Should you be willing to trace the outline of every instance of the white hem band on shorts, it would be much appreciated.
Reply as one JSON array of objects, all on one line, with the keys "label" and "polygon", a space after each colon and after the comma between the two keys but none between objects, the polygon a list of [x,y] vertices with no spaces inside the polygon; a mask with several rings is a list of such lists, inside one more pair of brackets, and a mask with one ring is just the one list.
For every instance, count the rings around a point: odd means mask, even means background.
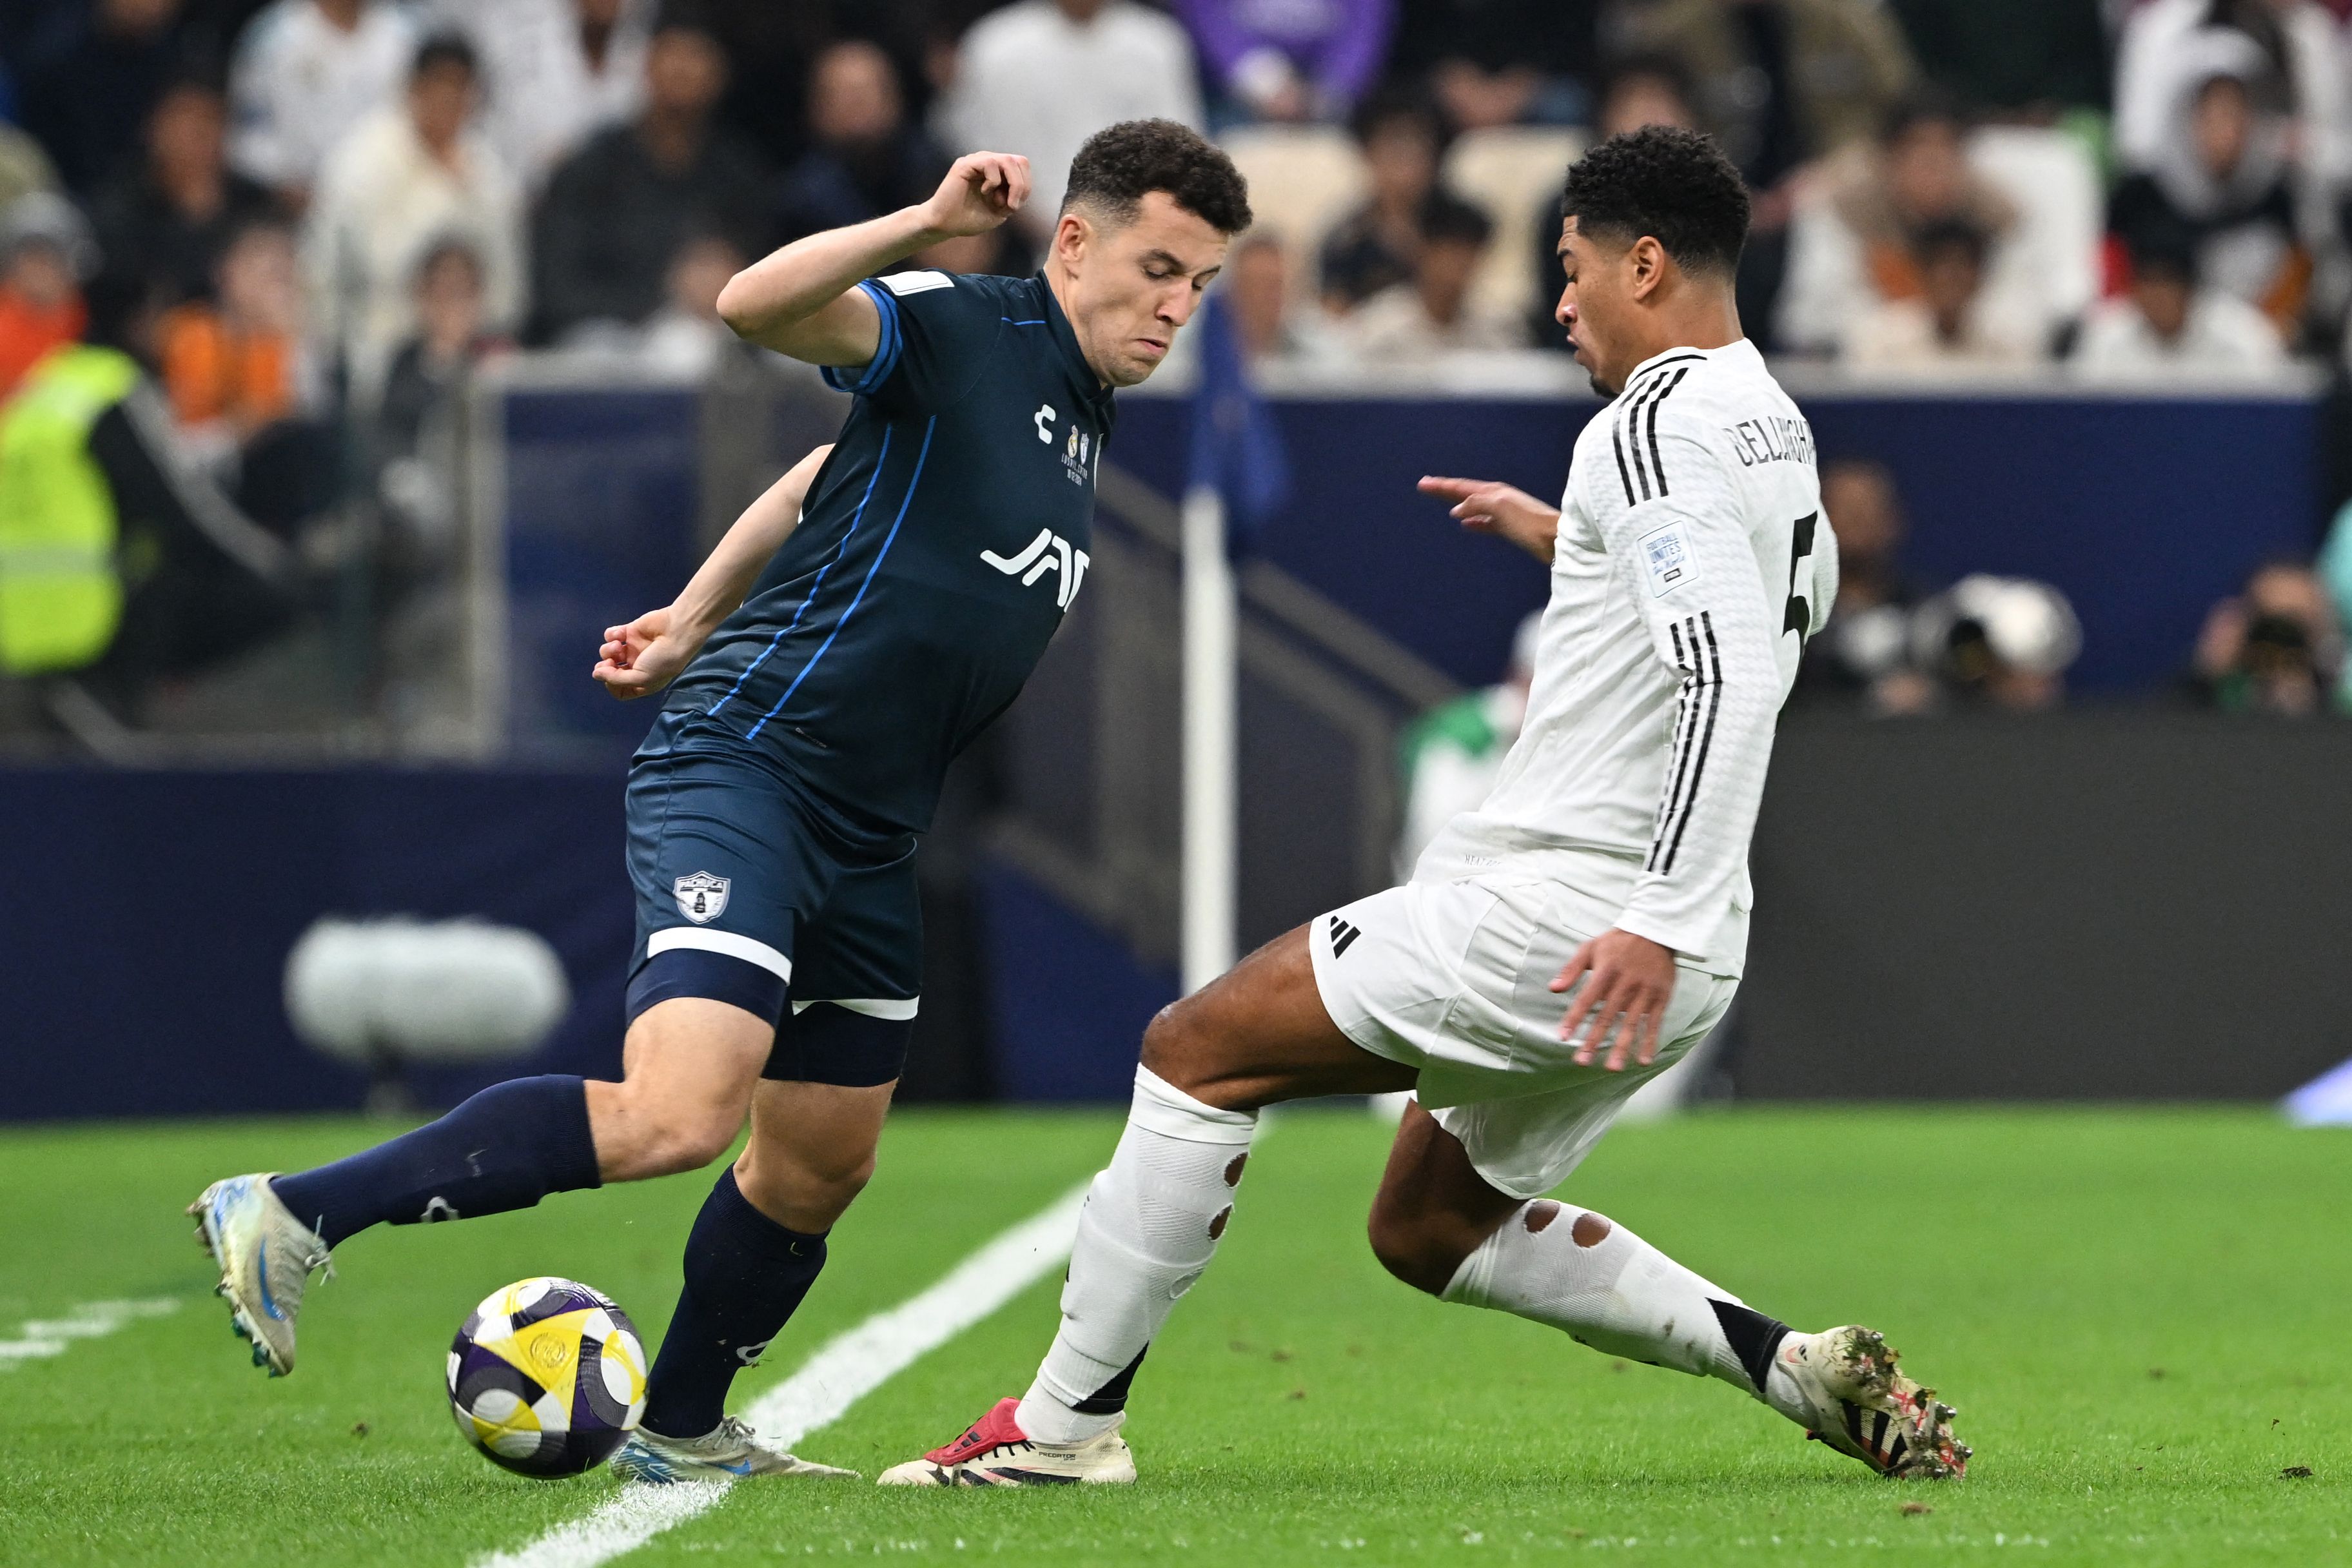
[{"label": "white hem band on shorts", "polygon": [[788,982],[792,973],[792,960],[770,945],[739,934],[689,926],[665,928],[649,935],[646,950],[649,958],[667,951],[681,949],[707,951],[744,961],[769,971]]},{"label": "white hem band on shorts", "polygon": [[899,999],[881,998],[850,999],[818,997],[804,1000],[795,999],[791,1003],[791,1009],[795,1016],[819,1002],[824,1002],[854,1013],[890,1021],[911,1021],[918,1016],[919,997]]}]

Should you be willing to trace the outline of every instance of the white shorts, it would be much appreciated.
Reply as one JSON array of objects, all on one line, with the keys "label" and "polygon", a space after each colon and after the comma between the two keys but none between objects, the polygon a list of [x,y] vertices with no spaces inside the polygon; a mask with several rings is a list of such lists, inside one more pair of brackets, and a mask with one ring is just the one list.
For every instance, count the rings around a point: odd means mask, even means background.
[{"label": "white shorts", "polygon": [[1738,981],[1680,965],[1654,1063],[1616,1072],[1576,1065],[1558,1029],[1570,999],[1548,988],[1572,952],[1588,938],[1585,901],[1552,882],[1496,879],[1410,882],[1351,903],[1312,922],[1308,941],[1318,992],[1334,1023],[1365,1050],[1420,1070],[1417,1099],[1464,1145],[1479,1173],[1500,1192],[1525,1198],[1541,1196],[1570,1173],[1634,1092],[1703,1039],[1729,1008]]}]

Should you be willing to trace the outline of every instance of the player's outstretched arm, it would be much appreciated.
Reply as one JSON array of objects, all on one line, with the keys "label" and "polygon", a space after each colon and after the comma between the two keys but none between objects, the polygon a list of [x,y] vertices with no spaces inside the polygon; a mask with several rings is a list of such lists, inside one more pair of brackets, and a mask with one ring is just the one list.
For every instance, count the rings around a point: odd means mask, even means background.
[{"label": "player's outstretched arm", "polygon": [[1513,487],[1495,481],[1424,475],[1418,482],[1419,490],[1454,502],[1450,514],[1470,531],[1490,533],[1517,545],[1549,564],[1552,558],[1560,517],[1558,510]]},{"label": "player's outstretched arm", "polygon": [[1026,201],[1030,188],[1028,162],[1022,156],[982,152],[959,158],[929,200],[873,220],[807,237],[769,255],[733,277],[719,295],[719,312],[740,338],[818,365],[857,365],[869,362],[880,347],[880,319],[873,301],[855,285],[940,240],[985,233],[1000,226]]},{"label": "player's outstretched arm", "polygon": [[804,499],[832,447],[828,444],[812,451],[745,510],[672,605],[647,613],[626,625],[608,627],[592,677],[625,701],[659,690],[688,664],[719,625],[740,605],[763,567],[796,526]]}]

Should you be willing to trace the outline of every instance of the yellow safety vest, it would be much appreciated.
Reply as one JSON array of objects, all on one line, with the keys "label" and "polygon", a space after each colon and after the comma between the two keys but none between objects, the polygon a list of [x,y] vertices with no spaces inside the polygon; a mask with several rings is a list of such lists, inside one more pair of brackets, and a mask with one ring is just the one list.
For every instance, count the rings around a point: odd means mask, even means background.
[{"label": "yellow safety vest", "polygon": [[133,360],[114,351],[68,344],[34,364],[0,412],[0,670],[19,675],[80,668],[100,658],[113,640],[121,617],[124,592],[115,560],[119,515],[109,482],[89,451],[89,436],[99,418],[132,391],[142,374]]}]

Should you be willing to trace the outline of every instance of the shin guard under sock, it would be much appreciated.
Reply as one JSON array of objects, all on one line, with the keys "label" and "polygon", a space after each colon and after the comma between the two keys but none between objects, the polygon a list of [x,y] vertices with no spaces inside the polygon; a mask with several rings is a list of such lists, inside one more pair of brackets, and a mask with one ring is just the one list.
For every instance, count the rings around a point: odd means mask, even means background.
[{"label": "shin guard under sock", "polygon": [[[1521,1206],[1462,1264],[1444,1293],[1444,1300],[1507,1311],[1554,1327],[1603,1353],[1722,1379],[1802,1421],[1804,1405],[1771,1359],[1788,1328],[1668,1258],[1622,1226],[1566,1205],[1539,1200]],[[1598,1225],[1608,1232],[1589,1246],[1579,1241]]]},{"label": "shin guard under sock", "polygon": [[756,1362],[803,1300],[826,1260],[825,1237],[794,1232],[761,1214],[742,1195],[731,1167],[721,1174],[697,1217],[688,1241],[684,1263],[685,1285],[651,1372],[642,1425],[662,1436],[697,1438],[718,1427],[734,1374]]},{"label": "shin guard under sock", "polygon": [[330,1247],[377,1223],[407,1224],[478,1216],[532,1206],[548,1194],[601,1185],[583,1078],[552,1075],[510,1080],[482,1090],[436,1121],[334,1163],[274,1179],[271,1187],[295,1217],[316,1229]]},{"label": "shin guard under sock", "polygon": [[1129,1121],[1109,1166],[1096,1178],[1082,1213],[1055,1341],[1015,1417],[1026,1436],[1047,1442],[1080,1442],[1117,1424],[1137,1366],[1174,1306],[1205,1269],[1225,1228],[1256,1121],[1255,1113],[1226,1111],[1206,1105],[1139,1067]]}]

